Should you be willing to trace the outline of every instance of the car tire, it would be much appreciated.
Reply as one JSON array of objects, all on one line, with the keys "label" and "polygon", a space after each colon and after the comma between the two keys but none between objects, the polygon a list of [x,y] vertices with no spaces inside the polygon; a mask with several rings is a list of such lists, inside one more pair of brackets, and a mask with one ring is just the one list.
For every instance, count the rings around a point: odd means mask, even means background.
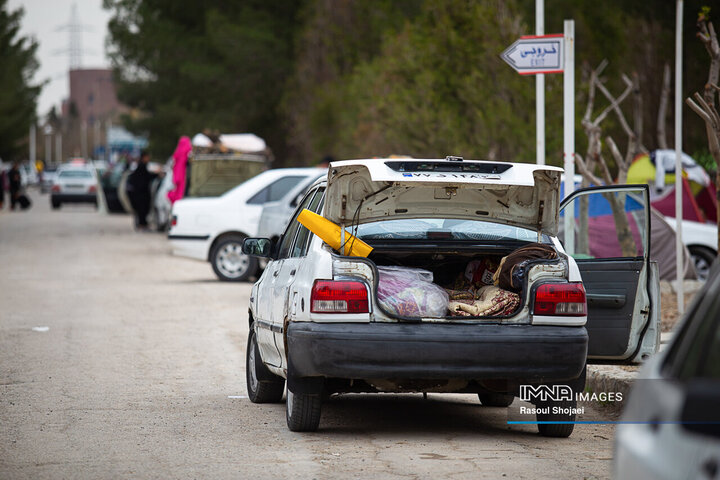
[{"label": "car tire", "polygon": [[51,200],[51,208],[55,210],[60,209],[61,205],[61,202],[53,200],[52,202]]},{"label": "car tire", "polygon": [[246,352],[246,381],[249,400],[254,403],[276,403],[281,401],[283,396],[285,384],[285,380],[269,371],[262,361],[257,343],[255,332],[251,327],[248,337]]},{"label": "car tire", "polygon": [[492,393],[478,393],[478,397],[480,401],[483,406],[492,407],[507,407],[511,405],[514,400],[514,396],[510,394]]},{"label": "car tire", "polygon": [[210,257],[210,262],[215,273],[220,280],[225,281],[244,281],[256,273],[258,263],[256,258],[241,254],[244,236],[235,234],[222,237],[213,248]]},{"label": "car tire", "polygon": [[[545,403],[538,407],[549,407],[551,410],[549,414],[539,413],[535,416],[538,422],[574,422],[576,418],[575,412],[571,414],[553,413],[552,411],[553,407],[570,408],[575,409],[577,405],[576,399],[571,401],[566,401]],[[566,438],[570,436],[574,429],[574,423],[538,423],[538,428],[540,435],[547,437]]]},{"label": "car tire", "polygon": [[710,269],[715,259],[716,255],[712,250],[706,247],[698,246],[690,246],[688,248],[699,281],[706,281],[709,275]]},{"label": "car tire", "polygon": [[309,432],[318,430],[321,414],[322,398],[322,394],[307,394],[293,393],[288,387],[286,402],[286,421],[289,430],[295,432]]}]

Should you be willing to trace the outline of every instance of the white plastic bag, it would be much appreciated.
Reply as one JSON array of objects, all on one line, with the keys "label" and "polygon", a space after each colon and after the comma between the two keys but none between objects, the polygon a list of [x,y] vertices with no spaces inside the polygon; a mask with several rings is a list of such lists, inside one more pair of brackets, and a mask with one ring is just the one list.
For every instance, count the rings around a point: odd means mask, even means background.
[{"label": "white plastic bag", "polygon": [[447,315],[449,297],[445,290],[432,282],[433,278],[432,272],[416,268],[402,267],[379,267],[378,294],[378,300],[383,309],[388,313],[394,316],[409,317],[443,317]]}]

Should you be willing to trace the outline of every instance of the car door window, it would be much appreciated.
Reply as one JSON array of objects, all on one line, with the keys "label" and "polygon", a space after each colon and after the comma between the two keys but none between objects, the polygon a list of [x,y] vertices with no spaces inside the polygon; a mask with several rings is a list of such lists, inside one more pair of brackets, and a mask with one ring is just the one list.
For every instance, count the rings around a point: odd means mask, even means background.
[{"label": "car door window", "polygon": [[673,350],[669,353],[668,358],[672,363],[678,379],[683,380],[689,380],[693,378],[703,378],[720,379],[720,297],[707,295],[703,300],[706,305],[699,304],[692,314],[701,318],[694,317],[691,322],[699,320],[698,324],[692,333],[686,330],[682,338],[673,346]]},{"label": "car door window", "polygon": [[302,180],[306,179],[306,176],[285,176],[273,182],[252,196],[246,203],[249,204],[262,204],[279,201]]},{"label": "car door window", "polygon": [[[292,257],[301,257],[306,255],[309,243],[309,239],[311,238],[312,234],[308,228],[301,225],[298,231],[297,237],[289,256]],[[306,208],[316,214],[322,207],[324,196],[322,190],[319,190],[314,196]]]},{"label": "car door window", "polygon": [[567,252],[577,259],[635,258],[644,256],[647,248],[646,228],[647,224],[645,198],[641,192],[637,192],[625,191],[593,192],[578,196],[565,205],[561,213],[558,236]]},{"label": "car door window", "polygon": [[298,215],[303,209],[307,208],[317,193],[317,190],[313,190],[312,192],[308,193],[301,203],[287,227],[281,239],[278,251],[278,259],[280,259],[288,257],[295,238],[298,231],[302,225],[296,221]]}]

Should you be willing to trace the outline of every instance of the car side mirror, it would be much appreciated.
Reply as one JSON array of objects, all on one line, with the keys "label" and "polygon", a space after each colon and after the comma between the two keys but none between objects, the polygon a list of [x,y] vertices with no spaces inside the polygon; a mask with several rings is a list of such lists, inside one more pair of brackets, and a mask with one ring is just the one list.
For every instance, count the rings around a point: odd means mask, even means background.
[{"label": "car side mirror", "polygon": [[272,258],[272,241],[267,238],[247,238],[243,240],[242,253],[246,255],[264,258]]},{"label": "car side mirror", "polygon": [[684,429],[698,434],[710,436],[720,440],[720,382],[715,379],[697,379],[687,382],[685,390],[685,398],[680,418]]}]

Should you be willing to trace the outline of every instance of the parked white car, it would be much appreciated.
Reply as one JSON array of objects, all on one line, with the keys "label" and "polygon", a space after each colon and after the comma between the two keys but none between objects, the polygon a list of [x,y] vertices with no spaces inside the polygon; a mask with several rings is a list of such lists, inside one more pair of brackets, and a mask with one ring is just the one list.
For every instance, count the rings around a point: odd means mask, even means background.
[{"label": "parked white car", "polygon": [[614,460],[614,478],[619,479],[717,479],[720,472],[720,264],[716,263],[704,287],[698,294],[668,347],[644,365],[635,381],[616,431]]},{"label": "parked white car", "polygon": [[[337,392],[474,392],[485,406],[508,406],[519,393],[521,385],[546,386],[562,383],[576,393],[584,389],[586,359],[626,363],[643,360],[656,351],[659,341],[659,284],[656,265],[648,261],[649,197],[648,186],[610,186],[576,192],[559,205],[560,168],[538,165],[471,161],[449,156],[446,160],[373,159],[333,162],[327,176],[309,189],[280,239],[248,238],[243,242],[243,253],[271,260],[251,292],[246,367],[248,396],[255,403],[281,401],[287,380],[286,417],[290,431],[310,431],[318,429],[323,398]],[[527,246],[551,252],[550,259],[530,260],[520,270],[517,304],[500,314],[458,316],[432,292],[461,279],[475,262],[496,265],[502,257]],[[637,218],[641,241],[629,257],[600,258],[582,250],[579,238],[557,238],[558,223],[576,220],[559,216],[560,206],[573,213],[579,199],[592,195],[615,198]],[[304,208],[348,230],[352,234],[374,248],[367,258],[344,256],[295,220]],[[565,437],[572,433],[575,414],[568,410],[559,412],[537,411],[538,428],[542,435]],[[393,295],[388,280],[394,268],[416,278]],[[587,254],[576,260],[566,254],[561,240],[574,245],[574,252]],[[574,408],[576,398],[541,405]],[[418,312],[433,297],[433,315]],[[416,274],[404,267],[421,268]],[[614,241],[604,229],[606,242]]]},{"label": "parked white car", "polygon": [[63,203],[91,203],[97,206],[97,192],[98,184],[95,169],[92,165],[80,164],[67,164],[59,167],[57,171],[57,176],[51,188],[50,202],[53,209],[59,209]]},{"label": "parked white car", "polygon": [[[171,223],[168,235],[174,254],[210,262],[218,278],[225,281],[243,281],[256,273],[258,268],[258,261],[241,253],[243,239],[249,236],[256,236],[264,207],[284,203],[290,204],[295,198],[307,189],[309,185],[326,171],[315,168],[287,168],[266,171],[248,180],[218,197],[184,198],[174,203],[171,214]],[[279,233],[285,222],[275,225]],[[288,215],[293,212],[290,208]]]},{"label": "parked white car", "polygon": [[[707,280],[711,267],[717,255],[718,235],[717,225],[707,223],[703,223],[687,220],[683,220],[682,239],[683,243],[687,248],[692,258],[696,273],[699,280],[703,281]],[[672,217],[664,217],[668,224],[674,229],[676,229],[676,219]]]}]

